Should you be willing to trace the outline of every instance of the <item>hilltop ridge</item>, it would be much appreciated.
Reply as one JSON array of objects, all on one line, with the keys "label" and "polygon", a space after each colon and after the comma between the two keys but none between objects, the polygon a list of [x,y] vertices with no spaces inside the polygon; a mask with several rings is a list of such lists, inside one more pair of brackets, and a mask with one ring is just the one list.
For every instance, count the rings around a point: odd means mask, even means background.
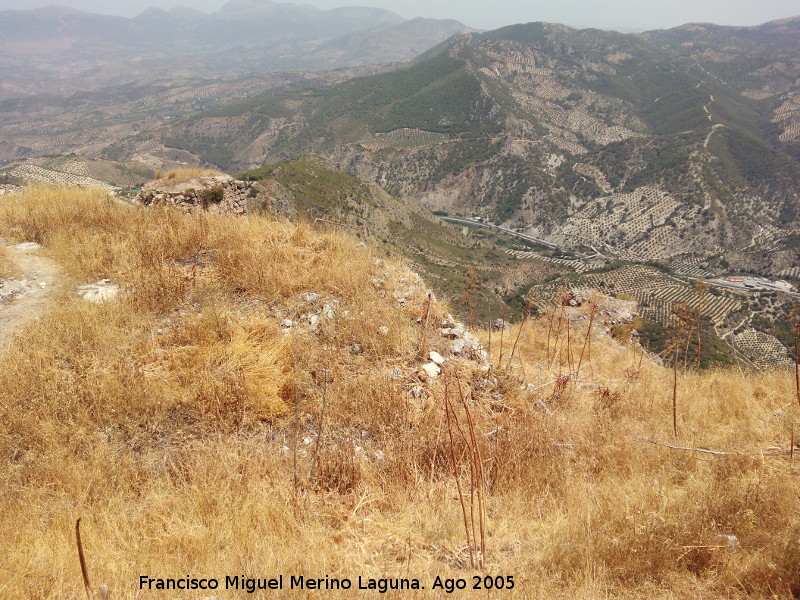
[{"label": "hilltop ridge", "polygon": [[[635,302],[575,291],[513,328],[498,320],[492,329],[467,331],[415,273],[348,235],[266,217],[238,217],[124,204],[97,190],[38,187],[0,202],[0,232],[9,242],[36,242],[65,272],[39,319],[16,332],[0,355],[0,417],[6,425],[0,437],[0,533],[9,544],[0,578],[10,600],[35,596],[75,597],[84,591],[75,555],[75,523],[78,518],[92,587],[108,586],[115,598],[136,599],[140,574],[167,579],[176,571],[224,582],[226,572],[259,579],[264,572],[380,582],[416,580],[420,599],[441,597],[435,581],[503,571],[504,596],[594,598],[599,593],[618,597],[689,598],[702,593],[731,597],[792,597],[800,588],[798,502],[790,444],[800,411],[790,372],[667,369],[635,343]],[[119,285],[120,294],[92,303],[75,293],[76,287],[101,276]],[[353,590],[301,590],[304,598],[352,598]],[[242,564],[259,564],[251,574]]]}]

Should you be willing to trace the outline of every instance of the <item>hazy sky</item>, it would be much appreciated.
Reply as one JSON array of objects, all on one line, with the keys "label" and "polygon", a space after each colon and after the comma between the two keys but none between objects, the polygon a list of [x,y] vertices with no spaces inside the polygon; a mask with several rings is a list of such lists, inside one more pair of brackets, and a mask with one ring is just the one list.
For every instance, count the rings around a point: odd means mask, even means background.
[{"label": "hazy sky", "polygon": [[[578,27],[590,27],[632,29],[666,28],[693,21],[712,22],[725,25],[753,25],[788,16],[800,16],[800,0],[540,0],[356,0],[351,2],[336,0],[312,0],[302,3],[324,8],[330,8],[357,4],[387,8],[407,18],[419,16],[457,19],[474,28],[489,29],[520,22],[539,21],[559,22]],[[134,16],[149,6],[169,8],[179,5],[189,6],[208,12],[213,12],[225,4],[227,0],[0,0],[0,9],[29,9],[56,3],[98,13]]]}]

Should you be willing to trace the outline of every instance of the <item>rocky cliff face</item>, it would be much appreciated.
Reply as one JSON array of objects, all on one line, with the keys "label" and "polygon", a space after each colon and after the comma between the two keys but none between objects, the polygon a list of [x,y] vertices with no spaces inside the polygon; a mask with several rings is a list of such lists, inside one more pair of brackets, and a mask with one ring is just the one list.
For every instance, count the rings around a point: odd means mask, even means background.
[{"label": "rocky cliff face", "polygon": [[200,176],[184,179],[165,177],[149,182],[135,198],[135,202],[145,205],[172,205],[189,212],[206,211],[223,214],[247,214],[247,187],[245,182],[234,180],[231,176],[221,174]]}]

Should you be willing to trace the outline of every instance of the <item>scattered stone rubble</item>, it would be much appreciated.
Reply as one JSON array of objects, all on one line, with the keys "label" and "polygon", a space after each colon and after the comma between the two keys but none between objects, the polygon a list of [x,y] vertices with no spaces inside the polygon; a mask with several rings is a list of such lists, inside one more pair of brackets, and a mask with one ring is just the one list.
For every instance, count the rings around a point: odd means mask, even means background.
[{"label": "scattered stone rubble", "polygon": [[[438,331],[445,342],[444,354],[450,358],[459,358],[474,361],[485,366],[488,354],[477,337],[466,331],[464,324],[456,321],[449,313],[443,320]],[[430,351],[428,355],[429,362],[423,364],[418,372],[419,378],[423,381],[434,379],[439,376],[447,359],[440,352]]]},{"label": "scattered stone rubble", "polygon": [[[417,384],[435,379],[440,375],[447,360],[460,359],[477,362],[482,366],[486,365],[488,354],[478,338],[466,330],[465,326],[448,314],[438,325],[432,322],[428,325],[431,333],[438,333],[438,337],[429,335],[429,342],[432,347],[423,364],[409,368],[394,367],[391,377],[408,380],[413,386],[410,391],[414,398],[423,396],[423,388]],[[283,333],[287,334],[291,332],[321,334],[325,325],[339,318],[349,318],[349,311],[341,310],[339,301],[333,298],[326,298],[318,292],[301,293],[293,307],[278,307],[273,311]],[[379,270],[371,280],[371,284],[380,296],[394,299],[396,308],[400,309],[413,302],[417,302],[428,293],[419,275],[410,273],[398,278],[383,270],[385,264],[382,259],[372,258],[372,264]],[[375,333],[386,337],[392,333],[388,324],[375,323]],[[352,355],[360,355],[365,351],[360,343],[352,343],[347,347]],[[496,327],[508,327],[507,323],[499,319]],[[354,248],[362,249],[364,243],[360,243]],[[422,318],[417,318],[418,323],[422,324]]]},{"label": "scattered stone rubble", "polygon": [[220,174],[192,178],[184,180],[161,178],[147,183],[139,194],[134,198],[134,202],[147,206],[152,205],[171,205],[190,212],[208,211],[213,213],[242,215],[247,213],[247,188],[245,182],[235,180],[228,175]]},{"label": "scattered stone rubble", "polygon": [[603,326],[602,335],[606,334],[612,326],[633,323],[639,315],[638,303],[636,301],[622,300],[602,294],[590,289],[572,289],[566,301],[570,307],[585,307],[592,301],[596,305],[595,324]]},{"label": "scattered stone rubble", "polygon": [[448,348],[449,353],[454,356],[458,356],[483,362],[487,359],[487,354],[478,338],[472,334],[466,331],[464,324],[454,320],[452,316],[448,314],[444,320],[439,331],[443,337],[450,340]]},{"label": "scattered stone rubble", "polygon": [[5,280],[0,278],[0,302],[4,302],[12,300],[30,290],[32,286],[32,282],[26,279],[20,280],[19,280],[13,278]]},{"label": "scattered stone rubble", "polygon": [[113,299],[118,296],[120,289],[118,285],[113,283],[108,279],[103,279],[95,283],[91,284],[82,285],[77,288],[78,295],[85,300],[94,303],[102,303]]},{"label": "scattered stone rubble", "polygon": [[13,194],[19,192],[22,188],[19,186],[8,184],[0,184],[0,196],[8,195]]}]

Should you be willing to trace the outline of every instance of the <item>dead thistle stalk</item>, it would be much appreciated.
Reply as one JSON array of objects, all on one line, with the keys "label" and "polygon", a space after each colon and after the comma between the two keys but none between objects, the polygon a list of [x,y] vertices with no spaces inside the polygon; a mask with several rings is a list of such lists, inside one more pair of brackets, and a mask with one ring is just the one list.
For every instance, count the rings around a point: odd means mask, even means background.
[{"label": "dead thistle stalk", "polygon": [[323,369],[323,382],[322,403],[319,421],[319,429],[315,445],[310,476],[311,480],[314,481],[316,469],[318,462],[318,453],[322,441],[324,429],[324,423],[327,399],[327,389],[329,369]]},{"label": "dead thistle stalk", "polygon": [[80,531],[80,526],[81,518],[78,518],[75,525],[77,547],[78,551],[80,565],[86,594],[88,599],[92,600],[92,596],[90,581],[83,548]]},{"label": "dead thistle stalk", "polygon": [[[469,548],[471,567],[483,570],[486,562],[486,513],[484,493],[484,476],[481,455],[474,426],[474,421],[463,391],[460,378],[456,377],[458,397],[466,419],[466,434],[457,416],[455,408],[450,398],[450,385],[445,379],[445,406],[454,472],[464,523],[468,549]],[[468,517],[458,467],[459,462],[455,457],[455,442],[453,434],[454,425],[465,448],[460,458],[466,456],[469,462],[470,476],[470,504]]]},{"label": "dead thistle stalk", "polygon": [[597,306],[593,299],[590,302],[590,317],[586,334],[579,358],[578,365],[576,371],[579,374],[583,361],[584,355],[588,346],[589,353],[587,357],[591,365],[591,335],[593,323],[597,310]]},{"label": "dead thistle stalk", "polygon": [[445,380],[445,412],[447,420],[448,434],[450,445],[452,465],[457,488],[458,495],[461,508],[465,531],[467,546],[470,552],[470,557],[471,567],[475,569],[475,564],[472,549],[472,540],[470,534],[470,529],[459,473],[458,462],[456,458],[455,443],[452,430],[451,413],[452,408],[449,396],[449,386],[447,380]]},{"label": "dead thistle stalk", "polygon": [[526,323],[530,318],[533,306],[531,299],[526,299],[523,308],[523,317],[514,342],[508,364],[510,365],[511,361],[516,354],[519,341],[523,330]]},{"label": "dead thistle stalk", "polygon": [[787,319],[791,326],[794,345],[795,380],[796,388],[796,396],[799,404],[800,402],[800,300],[794,302],[794,304],[786,314]]}]

